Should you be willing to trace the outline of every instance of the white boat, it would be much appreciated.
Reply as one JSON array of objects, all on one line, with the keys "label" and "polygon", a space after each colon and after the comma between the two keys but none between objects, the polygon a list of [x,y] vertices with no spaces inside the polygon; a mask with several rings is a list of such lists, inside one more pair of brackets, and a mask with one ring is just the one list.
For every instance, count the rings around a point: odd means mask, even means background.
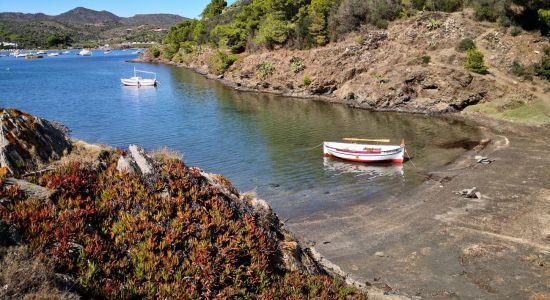
[{"label": "white boat", "polygon": [[47,54],[48,53],[44,50],[40,50],[36,53],[39,55]]},{"label": "white boat", "polygon": [[[122,78],[121,81],[123,85],[128,86],[135,86],[139,87],[144,86],[155,86],[159,83],[156,79],[156,73],[152,72],[136,70],[134,66],[134,76],[130,78]],[[151,79],[143,78],[137,75],[139,73],[151,74],[155,77]]]},{"label": "white boat", "polygon": [[107,54],[111,53],[111,50],[108,50],[104,51],[104,54]]},{"label": "white boat", "polygon": [[52,52],[47,55],[51,57],[59,56],[61,54],[58,52]]},{"label": "white boat", "polygon": [[391,140],[379,139],[381,140],[351,138],[347,138],[343,141],[353,142],[355,143],[328,142],[324,142],[323,146],[324,156],[327,157],[336,157],[345,160],[357,162],[391,162],[400,164],[404,162],[405,145],[402,139],[400,145],[359,144],[355,142],[368,142],[387,143]]},{"label": "white boat", "polygon": [[68,51],[64,51],[61,53],[65,54],[69,54],[72,52]]},{"label": "white boat", "polygon": [[33,55],[30,53],[19,53],[15,54],[15,57],[18,58],[24,58],[30,55]]},{"label": "white boat", "polygon": [[79,53],[80,56],[91,56],[92,54],[92,52],[91,51],[86,49],[82,49]]}]

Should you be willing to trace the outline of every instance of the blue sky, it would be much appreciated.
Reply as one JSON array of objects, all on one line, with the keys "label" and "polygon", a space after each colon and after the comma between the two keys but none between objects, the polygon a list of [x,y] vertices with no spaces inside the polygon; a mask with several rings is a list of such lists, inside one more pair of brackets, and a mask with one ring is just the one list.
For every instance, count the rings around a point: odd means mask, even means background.
[{"label": "blue sky", "polygon": [[[121,16],[126,17],[144,13],[170,13],[192,18],[198,17],[204,8],[211,0],[112,0],[89,0],[85,1],[79,0],[0,0],[0,12],[15,12],[36,13],[41,12],[50,15],[55,15],[80,6],[96,10],[106,10]],[[225,0],[229,3],[235,2],[235,0]]]}]

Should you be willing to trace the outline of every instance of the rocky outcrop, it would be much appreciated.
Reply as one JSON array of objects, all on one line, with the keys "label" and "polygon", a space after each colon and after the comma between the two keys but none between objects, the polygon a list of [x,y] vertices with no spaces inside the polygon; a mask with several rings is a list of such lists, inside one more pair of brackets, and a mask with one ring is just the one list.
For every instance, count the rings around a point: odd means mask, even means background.
[{"label": "rocky outcrop", "polygon": [[53,160],[58,159],[64,154],[71,150],[71,145],[66,136],[66,132],[60,126],[40,118],[27,114],[15,109],[4,109],[0,108],[0,167],[14,175],[19,176],[26,172],[34,170],[39,166],[48,163]]}]

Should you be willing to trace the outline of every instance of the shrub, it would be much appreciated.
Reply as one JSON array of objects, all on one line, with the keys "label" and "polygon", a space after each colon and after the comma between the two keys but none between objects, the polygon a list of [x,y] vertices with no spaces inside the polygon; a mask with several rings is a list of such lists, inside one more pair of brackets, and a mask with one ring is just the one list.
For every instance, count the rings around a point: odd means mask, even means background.
[{"label": "shrub", "polygon": [[463,52],[467,51],[471,49],[475,49],[476,47],[476,46],[473,40],[469,38],[464,38],[458,43],[456,48],[457,48],[458,51]]},{"label": "shrub", "polygon": [[195,48],[197,47],[197,43],[193,41],[185,41],[180,44],[180,50],[187,54],[190,54],[195,52]]},{"label": "shrub", "polygon": [[218,50],[215,54],[214,54],[208,59],[208,63],[210,71],[216,74],[221,74],[225,72],[238,58],[236,55],[227,54],[226,52]]},{"label": "shrub", "polygon": [[311,76],[305,75],[303,78],[303,85],[307,87],[307,86],[311,85],[312,81],[310,77]]},{"label": "shrub", "polygon": [[547,80],[550,80],[550,56],[546,56],[542,58],[540,62],[536,63],[534,67],[535,74],[540,77]]},{"label": "shrub", "polygon": [[516,26],[512,26],[510,29],[510,33],[512,36],[516,36],[520,34],[522,31],[520,27]]},{"label": "shrub", "polygon": [[161,52],[159,48],[155,46],[151,48],[151,55],[156,58],[158,58],[160,56]]},{"label": "shrub", "polygon": [[273,67],[271,63],[272,62],[263,62],[257,66],[257,73],[259,78],[263,80],[264,80],[268,77],[273,73]]},{"label": "shrub", "polygon": [[290,67],[292,71],[292,72],[297,73],[305,69],[305,65],[303,59],[299,57],[293,57],[290,61]]},{"label": "shrub", "polygon": [[386,78],[381,74],[374,74],[374,76],[373,76],[376,82],[381,85],[387,82]]},{"label": "shrub", "polygon": [[277,17],[272,14],[268,14],[268,15],[260,24],[257,35],[254,39],[254,42],[259,45],[262,45],[268,48],[271,48],[275,45],[279,45],[285,43],[288,37],[289,28],[286,22],[277,18]]},{"label": "shrub", "polygon": [[428,65],[430,63],[431,59],[431,57],[427,55],[422,55],[424,56],[418,56],[415,60],[416,64],[424,65]]},{"label": "shrub", "polygon": [[514,59],[511,66],[510,71],[513,74],[517,76],[522,76],[525,71],[525,67],[518,60]]},{"label": "shrub", "polygon": [[504,15],[500,15],[502,16],[499,16],[498,21],[499,26],[504,27],[502,28],[507,28],[511,26],[512,25],[512,21],[511,20],[508,16]]},{"label": "shrub", "polygon": [[432,31],[437,29],[441,26],[441,22],[438,19],[430,18],[427,23],[426,26],[428,29],[428,30]]},{"label": "shrub", "polygon": [[178,51],[179,49],[179,45],[174,43],[170,44],[165,44],[162,52],[163,56],[166,60],[171,60]]},{"label": "shrub", "polygon": [[[462,7],[462,0],[430,0],[426,2],[426,7],[428,8],[432,8],[437,11],[452,12],[459,11]],[[430,2],[432,3],[427,3]]]},{"label": "shrub", "polygon": [[543,52],[546,56],[550,56],[550,45],[548,45],[544,47]]},{"label": "shrub", "polygon": [[[506,18],[507,20],[506,13],[506,9],[508,5],[507,1],[499,0],[475,0],[473,4],[475,14],[475,18],[479,21],[487,21],[494,22],[500,18]],[[509,26],[503,26],[508,27]]]},{"label": "shrub", "polygon": [[222,48],[227,48],[234,53],[239,53],[245,50],[246,45],[247,41],[247,31],[241,28],[236,27],[231,25],[218,25],[211,31],[210,36],[210,41],[216,46]]},{"label": "shrub", "polygon": [[484,56],[482,52],[476,49],[471,49],[467,51],[467,57],[466,61],[464,65],[467,70],[477,73],[482,74],[484,74],[488,73],[488,67],[485,65],[484,60]]}]

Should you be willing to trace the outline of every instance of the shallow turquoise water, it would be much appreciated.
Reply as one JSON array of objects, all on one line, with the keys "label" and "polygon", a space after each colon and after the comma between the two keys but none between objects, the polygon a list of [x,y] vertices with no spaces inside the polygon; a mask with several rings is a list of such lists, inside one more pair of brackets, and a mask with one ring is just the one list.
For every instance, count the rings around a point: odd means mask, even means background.
[{"label": "shallow turquoise water", "polygon": [[[350,109],[340,105],[268,95],[234,91],[187,70],[169,66],[125,63],[135,57],[129,52],[114,51],[110,54],[96,53],[91,58],[71,55],[33,60],[0,57],[0,107],[15,107],[51,120],[61,121],[71,129],[73,137],[96,143],[104,143],[119,147],[134,143],[149,149],[156,149],[166,146],[182,153],[187,163],[228,177],[240,191],[254,191],[269,202],[284,217],[295,217],[358,203],[366,202],[408,190],[424,180],[425,172],[448,163],[465,151],[459,143],[449,146],[451,142],[479,138],[478,130],[461,122],[397,113],[379,113]],[[381,165],[370,166],[323,159],[321,147],[314,147],[326,140],[338,140],[344,137],[406,138],[408,150],[415,158],[401,167]],[[120,78],[130,76],[134,66],[146,70],[156,72],[161,83],[158,88],[133,88],[119,86]]]}]

